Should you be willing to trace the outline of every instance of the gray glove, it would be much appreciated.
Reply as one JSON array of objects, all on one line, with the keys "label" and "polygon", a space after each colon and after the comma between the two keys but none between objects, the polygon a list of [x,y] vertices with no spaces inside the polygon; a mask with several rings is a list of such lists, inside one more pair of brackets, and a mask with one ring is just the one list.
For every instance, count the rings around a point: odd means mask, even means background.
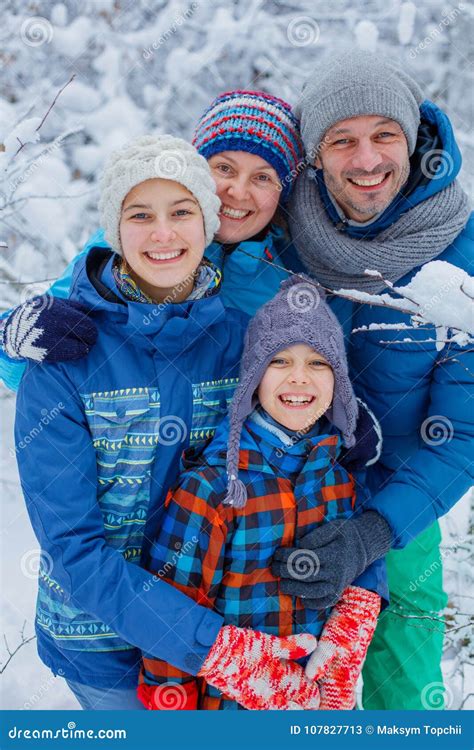
[{"label": "gray glove", "polygon": [[392,546],[392,534],[389,525],[381,515],[374,511],[366,511],[356,518],[335,520],[327,523],[308,533],[299,540],[297,547],[277,549],[273,558],[272,573],[281,579],[280,584],[281,592],[288,595],[301,597],[305,606],[311,609],[320,610],[333,605],[339,600],[343,590],[355,580],[373,561],[385,555]]}]

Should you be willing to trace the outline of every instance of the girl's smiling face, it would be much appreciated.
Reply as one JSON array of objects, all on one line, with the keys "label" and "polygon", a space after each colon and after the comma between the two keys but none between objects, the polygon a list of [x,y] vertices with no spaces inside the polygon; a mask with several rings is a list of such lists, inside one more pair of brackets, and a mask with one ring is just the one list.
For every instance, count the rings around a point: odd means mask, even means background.
[{"label": "girl's smiling face", "polygon": [[332,368],[324,357],[306,344],[297,344],[279,352],[272,358],[260,383],[257,393],[260,404],[270,416],[282,425],[292,430],[303,433],[307,432],[327,410],[332,402],[334,391],[334,376]]},{"label": "girl's smiling face", "polygon": [[270,164],[257,155],[241,151],[225,151],[209,157],[208,161],[216,185],[218,197],[221,201],[220,217],[220,228],[216,236],[217,241],[224,243],[234,243],[249,239],[262,230],[272,219],[276,211],[281,194],[281,184],[276,171]]},{"label": "girl's smiling face", "polygon": [[195,273],[202,259],[205,246],[204,222],[199,204],[192,194],[181,184],[168,180],[157,178],[141,182],[129,192],[123,201],[120,225],[120,237],[124,257],[130,269],[130,274],[140,288],[156,302],[163,302],[170,293],[175,303],[187,298],[193,289]]}]

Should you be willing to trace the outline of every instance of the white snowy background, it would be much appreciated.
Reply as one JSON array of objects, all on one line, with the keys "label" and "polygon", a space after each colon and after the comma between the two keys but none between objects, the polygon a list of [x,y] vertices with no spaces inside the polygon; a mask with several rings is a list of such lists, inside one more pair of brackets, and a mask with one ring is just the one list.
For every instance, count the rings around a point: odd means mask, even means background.
[{"label": "white snowy background", "polygon": [[[358,46],[400,58],[424,87],[426,95],[449,113],[465,160],[460,182],[472,197],[474,190],[474,142],[472,133],[473,5],[468,1],[449,4],[440,0],[419,0],[416,4],[397,0],[334,0],[330,3],[317,0],[147,0],[68,0],[64,3],[11,1],[3,4],[0,35],[0,312],[43,290],[56,278],[97,226],[97,176],[108,153],[131,138],[144,133],[171,132],[190,139],[195,122],[216,94],[232,88],[259,88],[279,96],[293,104],[315,61],[324,53]],[[2,587],[0,635],[1,707],[12,709],[65,709],[78,707],[61,680],[53,677],[36,656],[33,630],[38,553],[19,487],[13,444],[14,396],[3,389],[1,396],[3,436],[1,461],[1,575]],[[472,623],[474,592],[472,565],[472,501],[466,495],[442,522],[445,586],[449,596],[444,665],[448,708],[474,708],[474,681]],[[426,705],[436,709],[436,685]]]}]

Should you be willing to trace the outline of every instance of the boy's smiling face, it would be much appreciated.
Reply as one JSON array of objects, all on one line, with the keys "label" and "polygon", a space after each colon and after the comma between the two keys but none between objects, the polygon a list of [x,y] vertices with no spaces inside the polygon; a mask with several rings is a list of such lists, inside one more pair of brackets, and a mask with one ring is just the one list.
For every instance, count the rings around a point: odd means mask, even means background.
[{"label": "boy's smiling face", "polygon": [[225,151],[209,157],[208,162],[216,184],[217,194],[221,202],[220,217],[220,227],[216,237],[221,243],[234,243],[249,239],[269,224],[275,214],[281,195],[281,184],[276,171],[269,163],[257,155],[242,151]]},{"label": "boy's smiling face", "polygon": [[120,236],[123,255],[130,269],[131,275],[141,289],[157,302],[162,302],[168,295],[173,294],[173,301],[178,302],[187,298],[193,289],[195,272],[202,259],[205,246],[204,222],[199,204],[192,194],[182,185],[173,181],[156,178],[144,181],[136,186],[128,193],[123,202],[120,224]]},{"label": "boy's smiling face", "polygon": [[326,359],[306,344],[296,344],[277,353],[272,359],[260,383],[257,393],[260,404],[270,416],[286,428],[303,433],[307,432],[326,411],[332,402],[334,390],[334,374]]}]

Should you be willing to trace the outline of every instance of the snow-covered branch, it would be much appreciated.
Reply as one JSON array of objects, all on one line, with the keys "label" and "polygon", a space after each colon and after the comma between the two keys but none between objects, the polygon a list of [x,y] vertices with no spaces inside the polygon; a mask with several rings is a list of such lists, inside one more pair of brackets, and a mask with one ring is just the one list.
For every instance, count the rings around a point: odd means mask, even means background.
[{"label": "snow-covered branch", "polygon": [[[402,287],[395,286],[377,271],[365,271],[368,275],[377,276],[383,280],[392,293],[370,294],[354,290],[339,289],[334,294],[361,303],[393,309],[410,316],[411,326],[404,322],[394,323],[375,323],[354,329],[355,333],[370,330],[412,330],[419,329],[435,331],[435,338],[425,341],[436,341],[436,347],[439,352],[448,343],[454,343],[461,347],[465,347],[474,342],[474,279],[464,270],[445,261],[435,260],[424,265],[408,284]],[[423,343],[418,340],[407,338],[403,342]]]}]

